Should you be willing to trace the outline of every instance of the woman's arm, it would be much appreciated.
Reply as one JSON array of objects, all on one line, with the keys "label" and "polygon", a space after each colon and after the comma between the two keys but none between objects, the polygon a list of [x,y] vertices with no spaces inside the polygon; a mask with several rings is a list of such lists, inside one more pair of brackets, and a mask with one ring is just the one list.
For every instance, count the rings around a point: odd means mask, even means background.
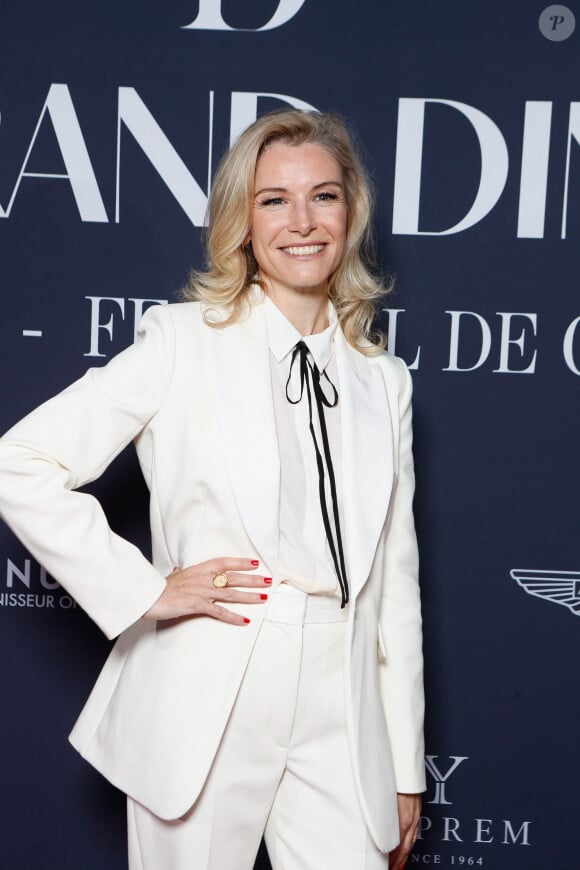
[{"label": "woman's arm", "polygon": [[111,530],[99,502],[90,495],[72,491],[98,477],[121,450],[141,431],[162,405],[172,373],[175,340],[171,313],[158,305],[146,312],[140,327],[138,341],[102,368],[90,369],[81,379],[28,415],[0,438],[0,514],[39,562],[73,595],[109,638],[114,637],[148,610],[165,589],[165,579],[136,548]]}]

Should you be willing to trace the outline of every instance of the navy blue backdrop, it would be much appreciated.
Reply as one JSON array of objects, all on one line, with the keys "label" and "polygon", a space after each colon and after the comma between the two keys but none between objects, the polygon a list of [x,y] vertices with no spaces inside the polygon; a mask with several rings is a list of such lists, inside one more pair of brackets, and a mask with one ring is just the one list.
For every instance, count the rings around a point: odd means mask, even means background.
[{"label": "navy blue backdrop", "polygon": [[[576,802],[580,569],[577,526],[580,473],[576,446],[580,366],[580,304],[577,287],[580,222],[580,33],[580,4],[552,7],[527,0],[378,3],[373,0],[183,0],[48,4],[33,0],[0,11],[0,229],[2,429],[93,365],[100,365],[133,340],[135,321],[147,305],[174,299],[191,266],[201,266],[201,227],[211,169],[236,132],[262,112],[285,103],[338,111],[353,122],[376,185],[378,245],[384,269],[397,277],[389,314],[383,314],[392,348],[411,365],[415,382],[416,498],[426,630],[428,791],[424,800],[422,834],[409,864],[561,870],[577,866],[573,809]],[[0,531],[0,744],[2,750],[0,866],[9,870],[71,868],[120,870],[125,865],[124,800],[69,749],[65,738],[107,652],[107,641],[3,525]],[[148,549],[146,495],[133,456],[127,451],[92,489],[103,501],[114,528]]]}]

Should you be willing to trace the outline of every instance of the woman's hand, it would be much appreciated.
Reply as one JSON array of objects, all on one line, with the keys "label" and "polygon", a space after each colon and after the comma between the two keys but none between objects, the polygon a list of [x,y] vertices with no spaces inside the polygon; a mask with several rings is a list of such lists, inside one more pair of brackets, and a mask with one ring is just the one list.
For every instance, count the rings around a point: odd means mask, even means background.
[{"label": "woman's hand", "polygon": [[[166,578],[167,584],[165,590],[149,610],[144,614],[144,618],[162,620],[201,615],[208,616],[235,625],[246,625],[250,620],[223,607],[216,602],[225,602],[249,604],[262,604],[269,598],[263,591],[256,593],[242,591],[234,587],[267,588],[272,584],[272,578],[254,574],[242,573],[255,570],[259,563],[258,560],[227,558],[214,559],[181,569],[177,568]],[[223,588],[216,588],[213,583],[213,578],[218,574],[226,574],[229,584]]]},{"label": "woman's hand", "polygon": [[421,794],[397,794],[400,836],[400,842],[398,847],[389,854],[389,866],[395,870],[401,870],[404,866],[417,838],[419,826],[421,807]]}]

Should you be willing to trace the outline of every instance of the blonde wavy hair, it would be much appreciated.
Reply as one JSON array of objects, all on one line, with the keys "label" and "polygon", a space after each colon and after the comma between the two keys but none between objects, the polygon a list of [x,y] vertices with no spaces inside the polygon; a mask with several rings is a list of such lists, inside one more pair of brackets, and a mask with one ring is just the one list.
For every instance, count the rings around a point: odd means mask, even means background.
[{"label": "blonde wavy hair", "polygon": [[262,116],[244,131],[222,160],[215,176],[208,204],[208,227],[205,237],[207,266],[205,271],[193,271],[182,293],[183,300],[200,300],[212,306],[225,306],[226,316],[217,322],[207,319],[211,326],[222,329],[241,318],[248,304],[250,284],[259,283],[258,268],[251,245],[243,245],[251,229],[254,192],[254,179],[257,163],[263,151],[276,142],[295,146],[307,143],[315,144],[325,149],[341,166],[347,209],[347,238],[343,260],[328,281],[328,294],[335,307],[340,325],[348,342],[367,356],[377,353],[386,345],[384,334],[372,330],[377,304],[391,289],[383,287],[374,270],[374,251],[371,226],[373,199],[368,178],[344,122],[336,115],[296,110],[282,110]]}]

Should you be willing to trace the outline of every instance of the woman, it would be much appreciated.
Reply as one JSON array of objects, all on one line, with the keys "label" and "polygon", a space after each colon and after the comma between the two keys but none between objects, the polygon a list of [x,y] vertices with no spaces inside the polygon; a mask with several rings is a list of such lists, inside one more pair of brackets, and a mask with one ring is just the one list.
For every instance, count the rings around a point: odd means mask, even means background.
[{"label": "woman", "polygon": [[[5,435],[0,445],[0,508],[5,519],[42,564],[70,591],[109,637],[120,636],[71,735],[73,746],[128,796],[129,863],[132,870],[251,870],[263,830],[274,870],[351,870],[402,867],[416,836],[423,776],[421,650],[416,547],[412,516],[411,385],[406,367],[370,342],[371,321],[380,289],[363,263],[370,218],[370,190],[344,125],[332,116],[288,111],[263,117],[245,131],[221,164],[210,199],[207,272],[194,275],[184,304],[154,307],[144,315],[137,343],[33,412]],[[73,490],[94,478],[133,439],[151,495],[153,563],[111,531],[97,501]]]}]

